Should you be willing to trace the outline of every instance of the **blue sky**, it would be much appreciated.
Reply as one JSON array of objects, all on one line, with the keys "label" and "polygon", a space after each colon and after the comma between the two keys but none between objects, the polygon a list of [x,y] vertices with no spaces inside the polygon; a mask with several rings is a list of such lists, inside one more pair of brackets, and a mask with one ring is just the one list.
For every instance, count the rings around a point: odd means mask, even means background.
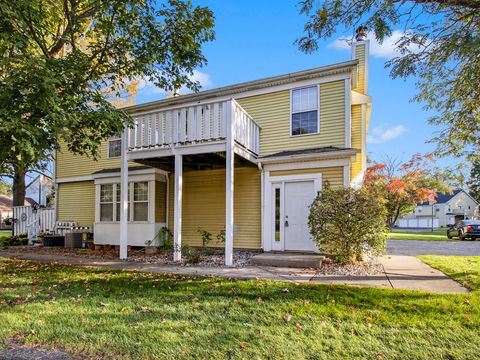
[{"label": "blue sky", "polygon": [[[209,64],[196,72],[195,76],[203,85],[203,89],[207,89],[270,76],[277,75],[348,60],[350,56],[349,50],[341,47],[335,40],[351,36],[351,31],[341,32],[327,41],[323,42],[317,52],[312,54],[303,54],[293,43],[297,37],[302,35],[305,18],[299,15],[296,1],[278,0],[260,1],[207,0],[203,1],[192,1],[196,4],[209,7],[214,13],[216,18],[216,40],[204,46],[204,52]],[[394,38],[381,45],[371,44],[369,91],[373,99],[370,127],[370,137],[367,149],[371,158],[379,160],[386,155],[406,160],[413,154],[417,152],[425,153],[433,150],[435,145],[426,143],[437,129],[427,123],[430,114],[422,110],[422,105],[409,101],[416,94],[415,79],[400,79],[392,80],[389,76],[389,70],[384,68],[384,63],[392,53]],[[137,99],[138,103],[155,100],[165,96],[161,90],[149,86],[140,89]],[[445,158],[438,161],[436,165],[447,165],[455,163],[454,159]]]}]

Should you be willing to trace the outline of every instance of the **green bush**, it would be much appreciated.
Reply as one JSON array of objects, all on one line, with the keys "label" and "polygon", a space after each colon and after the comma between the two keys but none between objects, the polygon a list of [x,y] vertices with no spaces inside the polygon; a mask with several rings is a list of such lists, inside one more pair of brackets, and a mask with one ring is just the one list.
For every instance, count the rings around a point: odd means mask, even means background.
[{"label": "green bush", "polygon": [[197,264],[200,262],[201,258],[201,252],[196,249],[186,244],[182,246],[182,255],[186,262],[192,264]]},{"label": "green bush", "polygon": [[0,240],[0,248],[6,248],[10,246],[21,246],[28,245],[28,238],[26,233],[23,233],[15,236],[11,236],[1,237]]},{"label": "green bush", "polygon": [[385,222],[385,207],[373,195],[363,190],[355,190],[351,188],[340,188],[336,189],[326,188],[316,197],[310,208],[309,225],[311,236],[322,252],[336,255],[339,262],[346,263],[350,262],[361,261],[365,252],[377,257],[385,251],[387,229]]}]

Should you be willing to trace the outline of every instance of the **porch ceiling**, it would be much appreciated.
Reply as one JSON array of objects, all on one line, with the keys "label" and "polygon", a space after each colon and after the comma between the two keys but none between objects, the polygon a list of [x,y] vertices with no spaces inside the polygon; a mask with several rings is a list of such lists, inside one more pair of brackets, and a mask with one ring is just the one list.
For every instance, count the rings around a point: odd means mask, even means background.
[{"label": "porch ceiling", "polygon": [[[221,169],[226,167],[226,163],[225,152],[219,152],[215,153],[208,153],[189,155],[183,155],[183,167],[184,171],[210,170],[215,169]],[[162,157],[140,159],[136,159],[135,162],[170,172],[174,172],[174,156],[168,156]],[[243,167],[248,166],[257,167],[257,165],[235,154],[235,167]]]}]

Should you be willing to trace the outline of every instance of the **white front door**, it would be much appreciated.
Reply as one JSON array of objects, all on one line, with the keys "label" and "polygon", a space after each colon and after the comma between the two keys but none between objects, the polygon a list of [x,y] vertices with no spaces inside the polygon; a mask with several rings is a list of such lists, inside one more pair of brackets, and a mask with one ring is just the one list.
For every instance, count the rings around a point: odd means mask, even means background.
[{"label": "white front door", "polygon": [[298,251],[316,251],[317,248],[311,238],[308,226],[309,207],[315,198],[314,181],[310,181],[284,182],[284,222],[283,226],[284,232],[284,249]]}]

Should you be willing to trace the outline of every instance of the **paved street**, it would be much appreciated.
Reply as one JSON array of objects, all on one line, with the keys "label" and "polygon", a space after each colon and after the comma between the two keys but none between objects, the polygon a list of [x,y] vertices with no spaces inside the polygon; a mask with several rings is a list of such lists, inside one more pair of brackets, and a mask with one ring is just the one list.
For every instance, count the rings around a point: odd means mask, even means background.
[{"label": "paved street", "polygon": [[407,240],[387,240],[387,254],[392,255],[407,255],[412,256],[428,254],[429,255],[473,255],[480,256],[480,240],[472,241],[429,241]]}]

